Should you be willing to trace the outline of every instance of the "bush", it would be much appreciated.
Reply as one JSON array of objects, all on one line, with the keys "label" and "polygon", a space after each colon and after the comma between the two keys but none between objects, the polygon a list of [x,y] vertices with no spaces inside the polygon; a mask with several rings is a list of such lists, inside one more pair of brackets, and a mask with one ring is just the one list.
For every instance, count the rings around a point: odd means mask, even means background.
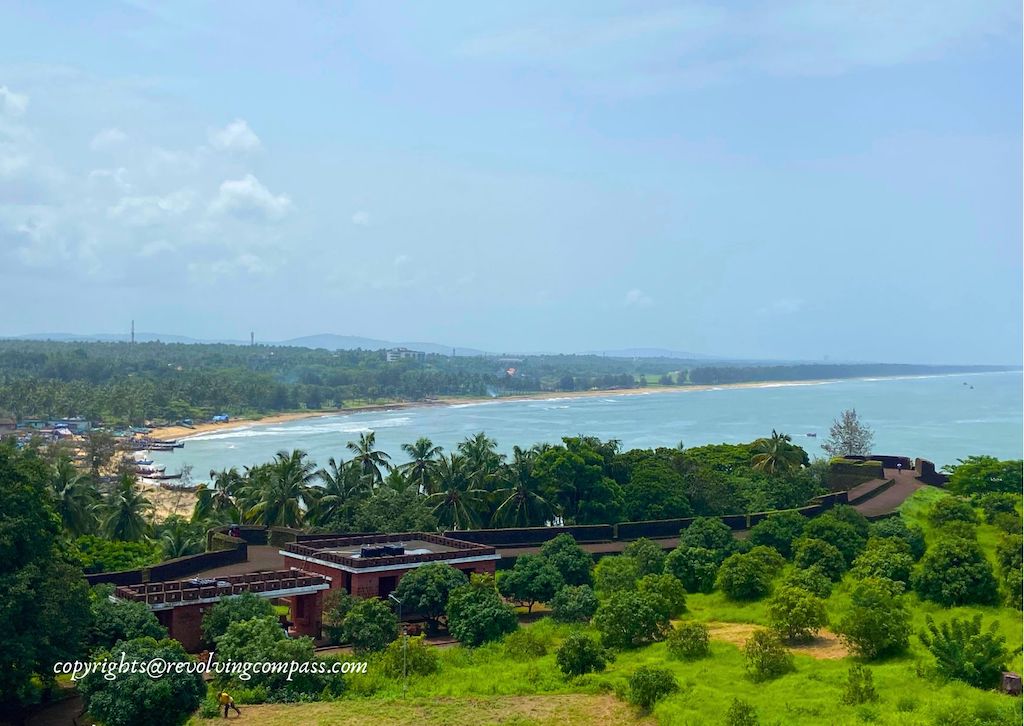
[{"label": "bush", "polygon": [[1002,531],[1011,534],[1021,534],[1024,530],[1024,523],[1019,515],[1007,513],[998,513],[991,519],[991,524]]},{"label": "bush", "polygon": [[464,645],[474,647],[498,638],[519,628],[514,609],[503,602],[495,587],[493,576],[485,575],[473,575],[469,584],[457,588],[450,594],[447,611],[449,633]]},{"label": "bush", "polygon": [[792,641],[810,640],[816,636],[819,630],[829,624],[825,604],[822,599],[803,589],[784,586],[777,591],[768,605],[768,616],[771,629],[781,638]]},{"label": "bush", "polygon": [[571,622],[588,621],[592,618],[598,607],[598,600],[592,588],[587,585],[572,586],[567,584],[557,592],[549,604],[551,609],[553,619],[560,622]]},{"label": "bush", "polygon": [[755,681],[763,681],[776,678],[794,669],[793,658],[790,652],[785,648],[777,635],[768,630],[760,629],[754,631],[743,647],[745,657],[747,674]]},{"label": "bush", "polygon": [[248,592],[238,595],[224,598],[210,609],[203,618],[201,625],[204,639],[208,645],[213,645],[220,636],[224,634],[232,623],[270,616],[274,616],[274,609],[270,601],[254,593]]},{"label": "bush", "polygon": [[672,672],[665,668],[650,666],[640,666],[631,676],[629,680],[629,701],[645,711],[650,711],[659,700],[678,690],[678,684]]},{"label": "bush", "polygon": [[909,548],[909,552],[915,561],[920,559],[926,548],[925,536],[923,530],[916,524],[908,525],[900,516],[885,519],[872,524],[870,532],[871,536],[883,539],[898,539],[906,542]]},{"label": "bush", "polygon": [[772,547],[788,559],[793,553],[793,542],[802,535],[804,526],[808,520],[802,515],[797,512],[788,511],[770,515],[751,529],[748,541],[755,546],[762,545]]},{"label": "bush", "polygon": [[342,643],[344,620],[348,613],[358,600],[343,589],[331,589],[324,594],[322,620],[323,627],[329,641],[336,645]]},{"label": "bush", "polygon": [[707,656],[710,652],[710,638],[707,626],[699,622],[687,620],[679,623],[669,632],[667,639],[667,650],[672,657],[681,660],[693,660]]},{"label": "bush", "polygon": [[804,530],[804,537],[811,539],[818,539],[833,545],[841,553],[846,566],[848,568],[866,544],[867,536],[862,537],[854,526],[847,522],[828,515],[824,515],[808,522]]},{"label": "bush", "polygon": [[1005,638],[998,630],[998,622],[994,621],[983,631],[981,614],[977,614],[971,619],[955,618],[938,626],[930,616],[926,616],[926,629],[919,634],[922,644],[935,656],[937,672],[944,677],[963,681],[978,688],[991,688],[998,684],[1009,654],[1005,646]]},{"label": "bush", "polygon": [[856,654],[869,660],[904,651],[908,646],[911,629],[909,615],[889,580],[867,579],[857,583],[851,594],[851,607],[837,625],[836,630],[841,640]]},{"label": "bush", "polygon": [[878,694],[874,686],[872,672],[866,667],[860,664],[853,664],[848,671],[847,681],[841,701],[848,705],[859,705],[869,702],[878,701]]},{"label": "bush", "polygon": [[1001,574],[1005,596],[1006,606],[1021,609],[1022,603],[1022,559],[1022,548],[1024,548],[1024,539],[1019,535],[1002,535],[998,541],[995,550],[998,569]]},{"label": "bush", "polygon": [[637,583],[637,591],[648,598],[661,617],[666,620],[676,617],[686,611],[686,592],[681,582],[671,574],[652,574],[641,578]]},{"label": "bush", "polygon": [[542,657],[547,654],[547,643],[531,629],[519,629],[507,635],[504,640],[504,650],[506,654],[516,659],[525,659]]},{"label": "bush", "polygon": [[770,590],[771,584],[770,573],[763,568],[757,558],[753,558],[746,554],[732,554],[724,561],[718,571],[717,586],[730,598],[736,600],[756,600],[766,595]]},{"label": "bush", "polygon": [[556,653],[556,663],[561,671],[568,677],[577,676],[592,672],[599,672],[605,669],[608,658],[607,652],[594,640],[582,632],[574,632],[567,637]]},{"label": "bush", "polygon": [[829,578],[825,576],[820,568],[815,565],[807,569],[793,569],[782,582],[783,587],[795,587],[803,589],[822,599],[827,599],[831,594],[833,583]]},{"label": "bush", "polygon": [[716,517],[696,517],[689,526],[681,531],[680,535],[679,548],[693,547],[706,549],[714,552],[718,562],[722,561],[732,552],[736,542],[729,527]]},{"label": "bush", "polygon": [[762,545],[758,545],[753,547],[745,553],[745,556],[752,559],[767,571],[771,577],[777,575],[786,564],[786,560],[777,550],[772,547]]},{"label": "bush", "polygon": [[74,553],[81,564],[83,571],[89,573],[111,572],[135,569],[158,563],[162,560],[162,548],[158,543],[146,541],[140,542],[130,542],[110,539],[94,535],[83,535],[74,540]]},{"label": "bush", "polygon": [[615,593],[598,608],[593,620],[594,627],[601,635],[602,643],[608,648],[631,648],[643,646],[661,638],[667,626],[667,620],[658,612],[656,604],[652,603],[650,598],[637,592],[628,591]]},{"label": "bush", "polygon": [[351,644],[355,653],[360,655],[383,650],[397,637],[398,621],[389,604],[377,597],[358,600],[349,611],[342,624],[342,640]]},{"label": "bush", "polygon": [[665,565],[665,571],[674,576],[682,582],[687,592],[694,593],[709,593],[714,589],[719,563],[716,553],[704,548],[678,547],[668,554]]},{"label": "bush", "polygon": [[563,533],[541,546],[541,556],[549,560],[559,572],[567,585],[592,585],[593,557],[579,546],[571,535],[567,533]]},{"label": "bush", "polygon": [[113,601],[109,598],[115,587],[111,585],[96,585],[90,592],[89,606],[91,615],[91,626],[89,634],[89,648],[108,650],[118,641],[131,640],[148,637],[160,640],[166,638],[168,633],[145,603],[132,601]]},{"label": "bush", "polygon": [[981,508],[987,522],[994,523],[994,518],[1000,514],[1010,514],[1017,518],[1017,512],[1021,497],[1020,493],[990,492],[976,497],[972,498],[974,505]]},{"label": "bush", "polygon": [[909,545],[901,539],[890,538],[886,539],[872,538],[863,552],[854,562],[852,573],[855,578],[884,578],[900,583],[905,587],[909,585],[914,562],[909,551]]},{"label": "bush", "polygon": [[823,574],[834,582],[841,580],[846,568],[846,563],[841,552],[834,545],[819,539],[800,538],[795,545],[794,563],[799,568],[804,569],[815,567]]},{"label": "bush", "polygon": [[550,561],[538,555],[523,555],[518,557],[512,570],[505,572],[498,583],[499,592],[507,598],[527,607],[530,613],[534,604],[539,601],[544,602],[551,600],[559,589],[565,584],[560,573]]},{"label": "bush", "polygon": [[438,670],[439,662],[439,657],[435,648],[425,642],[425,636],[421,636],[400,638],[392,642],[384,649],[378,665],[384,676],[391,678],[401,678],[404,674],[421,676],[433,674]]},{"label": "bush", "polygon": [[729,708],[726,713],[725,722],[726,726],[758,726],[759,722],[755,708],[747,702],[738,698],[734,697]]},{"label": "bush", "polygon": [[918,570],[912,578],[913,587],[923,599],[931,600],[945,606],[972,604],[992,604],[998,601],[998,587],[988,560],[976,542],[958,538],[940,541],[930,548],[922,559]]},{"label": "bush", "polygon": [[862,540],[868,540],[871,525],[870,521],[854,507],[847,504],[840,504],[835,506],[822,516],[825,518],[843,522],[851,526]]},{"label": "bush", "polygon": [[929,521],[933,526],[940,527],[952,522],[965,522],[969,524],[979,524],[979,518],[977,513],[969,503],[957,497],[948,496],[937,500],[929,509],[927,515]]},{"label": "bush", "polygon": [[468,579],[465,573],[445,563],[429,563],[405,573],[400,579],[394,595],[401,600],[404,609],[408,612],[416,612],[426,617],[430,628],[436,630],[440,619],[445,613],[449,596],[453,590],[467,583]]},{"label": "bush", "polygon": [[637,564],[633,559],[623,556],[605,556],[599,560],[594,570],[594,576],[595,588],[600,595],[604,597],[616,592],[634,589],[638,576]]},{"label": "bush", "polygon": [[953,492],[964,495],[991,492],[999,492],[1020,493],[1022,489],[1022,463],[1019,459],[1002,461],[990,456],[972,456],[947,469],[951,472],[947,486]]},{"label": "bush", "polygon": [[653,574],[657,575],[663,572],[666,555],[661,546],[646,538],[641,538],[626,545],[624,549],[624,555],[633,559],[636,565],[637,572],[639,577]]}]

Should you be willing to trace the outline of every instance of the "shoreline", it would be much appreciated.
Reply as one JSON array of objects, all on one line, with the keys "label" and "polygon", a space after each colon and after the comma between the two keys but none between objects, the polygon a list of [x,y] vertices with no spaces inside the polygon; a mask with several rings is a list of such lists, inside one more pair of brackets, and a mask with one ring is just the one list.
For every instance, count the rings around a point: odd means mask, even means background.
[{"label": "shoreline", "polygon": [[577,391],[545,391],[494,397],[465,397],[449,396],[419,401],[397,401],[388,403],[359,405],[344,409],[328,409],[284,412],[257,418],[236,419],[225,423],[200,423],[192,427],[178,426],[154,427],[150,435],[155,438],[184,440],[211,432],[228,432],[252,426],[261,426],[315,418],[379,411],[388,411],[437,406],[448,407],[523,401],[622,396],[738,389],[820,385],[850,381],[874,381],[948,377],[989,374],[983,373],[951,373],[931,375],[891,376],[869,376],[849,378],[817,379],[806,379],[786,381],[763,381],[753,382],[639,387],[627,389],[608,389]]}]

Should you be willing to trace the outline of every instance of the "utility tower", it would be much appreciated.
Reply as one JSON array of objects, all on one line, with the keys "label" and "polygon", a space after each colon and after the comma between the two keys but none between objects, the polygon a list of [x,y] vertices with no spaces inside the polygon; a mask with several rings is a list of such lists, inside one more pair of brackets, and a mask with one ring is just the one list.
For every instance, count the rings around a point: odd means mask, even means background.
[{"label": "utility tower", "polygon": [[131,326],[130,341],[133,346],[135,343],[135,331],[134,320],[131,321]]}]

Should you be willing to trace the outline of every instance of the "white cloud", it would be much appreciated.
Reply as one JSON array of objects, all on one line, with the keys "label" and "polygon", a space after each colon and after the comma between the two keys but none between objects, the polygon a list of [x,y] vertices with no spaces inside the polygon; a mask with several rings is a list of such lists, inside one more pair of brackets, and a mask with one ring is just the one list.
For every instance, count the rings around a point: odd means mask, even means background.
[{"label": "white cloud", "polygon": [[221,151],[251,152],[261,149],[261,141],[248,125],[244,119],[236,119],[223,128],[209,131],[209,141],[214,148]]},{"label": "white cloud", "polygon": [[90,148],[95,151],[101,150],[114,147],[126,141],[129,137],[117,127],[110,127],[99,132],[93,137],[90,143]]},{"label": "white cloud", "polygon": [[220,186],[217,197],[210,203],[210,212],[218,214],[227,214],[242,218],[262,218],[268,220],[280,220],[294,208],[290,198],[287,194],[274,195],[251,173],[241,179],[224,181]]},{"label": "white cloud", "polygon": [[147,226],[158,223],[182,214],[191,208],[194,194],[191,190],[183,189],[161,196],[129,196],[123,197],[114,205],[108,208],[107,213],[109,217],[127,224],[139,226]]},{"label": "white cloud", "polygon": [[368,212],[360,210],[354,213],[351,219],[352,223],[358,226],[370,226],[370,216]]},{"label": "white cloud", "polygon": [[27,95],[19,94],[12,91],[6,86],[0,86],[0,112],[13,117],[22,115],[27,110],[29,99]]},{"label": "white cloud", "polygon": [[631,289],[625,295],[623,303],[627,307],[650,307],[654,302],[652,298],[641,290],[637,289]]}]

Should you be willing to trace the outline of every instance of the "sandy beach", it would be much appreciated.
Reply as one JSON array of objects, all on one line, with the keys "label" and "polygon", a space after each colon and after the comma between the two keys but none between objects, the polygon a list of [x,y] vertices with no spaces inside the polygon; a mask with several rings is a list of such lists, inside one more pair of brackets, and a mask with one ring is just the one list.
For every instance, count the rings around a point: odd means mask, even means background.
[{"label": "sandy beach", "polygon": [[266,425],[326,416],[332,416],[371,411],[387,411],[430,406],[445,406],[481,403],[508,402],[557,398],[575,398],[644,395],[678,392],[694,392],[712,390],[811,385],[833,382],[841,379],[822,379],[820,380],[772,381],[709,385],[699,385],[653,386],[629,389],[607,389],[558,392],[550,391],[495,397],[442,397],[429,400],[360,405],[341,409],[312,410],[289,412],[248,419],[237,418],[225,423],[199,423],[191,427],[177,426],[154,428],[150,436],[157,439],[186,439],[192,436],[213,431],[226,431],[252,425]]}]

